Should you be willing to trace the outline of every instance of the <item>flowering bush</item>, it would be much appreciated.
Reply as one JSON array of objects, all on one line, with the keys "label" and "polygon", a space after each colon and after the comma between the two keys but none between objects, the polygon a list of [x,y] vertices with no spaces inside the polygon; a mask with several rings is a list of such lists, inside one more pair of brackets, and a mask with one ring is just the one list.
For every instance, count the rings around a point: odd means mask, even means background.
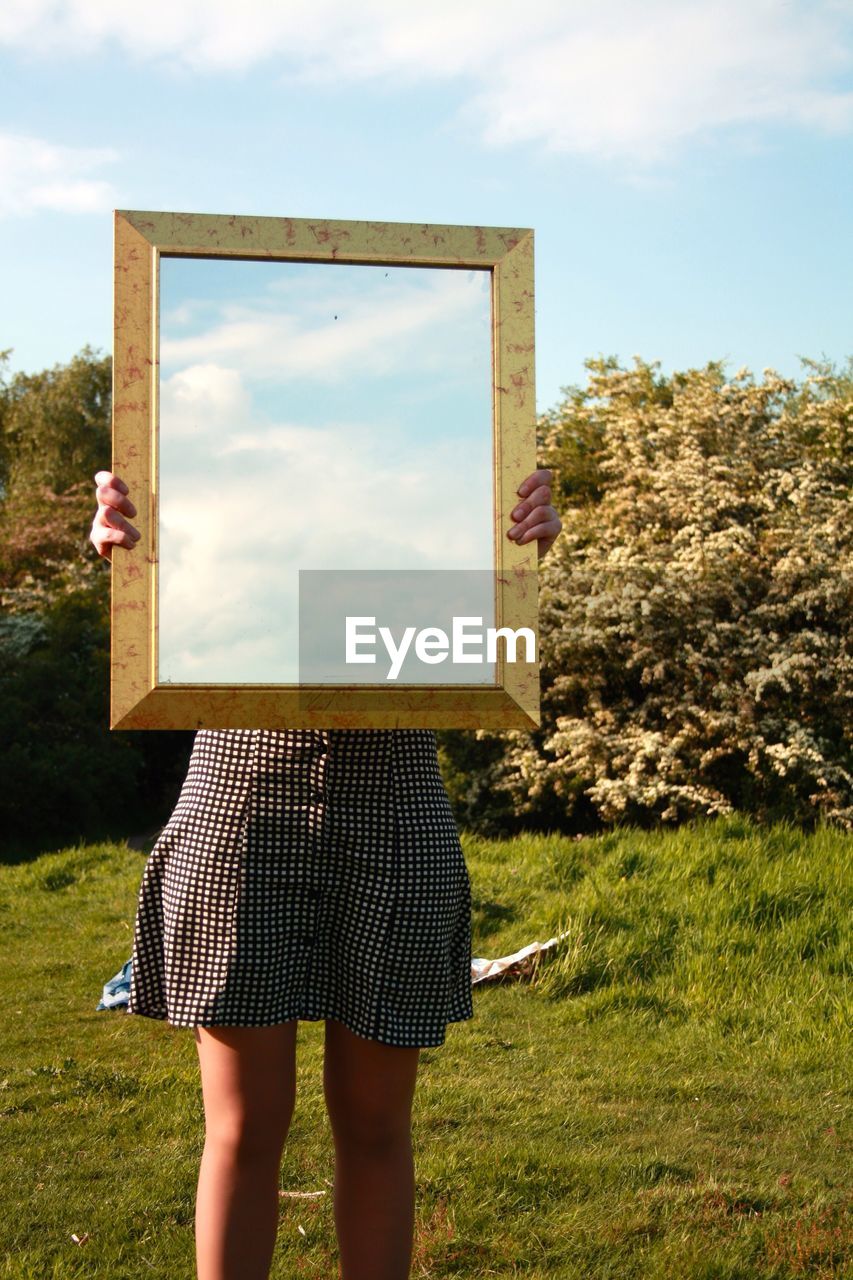
[{"label": "flowering bush", "polygon": [[643,825],[741,810],[767,820],[782,816],[809,825],[819,817],[853,829],[851,605],[853,594],[851,495],[853,376],[811,361],[801,386],[765,368],[761,384],[744,368],[727,381],[720,364],[656,379],[655,367],[635,357],[635,369],[621,369],[614,360],[588,360],[589,387],[571,389],[564,403],[539,423],[540,464],[552,467],[554,500],[565,529],[541,565],[540,602],[543,717],[540,729],[497,734],[478,730],[481,775],[461,786],[462,740],[440,735],[458,816],[486,827],[495,795],[503,815],[570,827],[628,821]]}]

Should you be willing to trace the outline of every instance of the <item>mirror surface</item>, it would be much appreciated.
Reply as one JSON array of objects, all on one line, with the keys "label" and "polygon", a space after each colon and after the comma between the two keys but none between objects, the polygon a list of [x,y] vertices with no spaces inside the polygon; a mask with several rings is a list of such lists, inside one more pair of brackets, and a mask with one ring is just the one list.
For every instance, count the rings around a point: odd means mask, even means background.
[{"label": "mirror surface", "polygon": [[[494,570],[494,486],[490,270],[236,260],[162,255],[159,262],[158,605],[158,683],[297,683],[299,679],[299,570]],[[470,683],[495,683],[495,664],[480,663],[454,678]],[[483,617],[483,627],[494,627],[494,604],[480,595],[469,610]],[[434,683],[454,679],[435,666]]]}]

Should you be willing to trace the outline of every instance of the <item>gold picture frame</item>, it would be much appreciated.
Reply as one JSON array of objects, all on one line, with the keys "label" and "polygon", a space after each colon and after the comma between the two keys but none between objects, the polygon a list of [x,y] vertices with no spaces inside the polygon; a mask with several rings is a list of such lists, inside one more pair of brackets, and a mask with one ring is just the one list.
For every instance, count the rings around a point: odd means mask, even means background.
[{"label": "gold picture frame", "polygon": [[[540,724],[537,540],[520,545],[506,537],[520,482],[537,467],[534,368],[533,232],[529,229],[116,210],[112,424],[113,470],[127,483],[138,513],[134,520],[142,536],[134,551],[111,557],[111,729],[286,728],[529,728]],[[523,643],[514,662],[498,647],[495,684],[339,685],[157,683],[158,598],[159,300],[160,257],[241,258],[258,262],[339,263],[487,269],[491,274],[495,615],[499,627],[534,631],[536,660],[526,662]]]}]

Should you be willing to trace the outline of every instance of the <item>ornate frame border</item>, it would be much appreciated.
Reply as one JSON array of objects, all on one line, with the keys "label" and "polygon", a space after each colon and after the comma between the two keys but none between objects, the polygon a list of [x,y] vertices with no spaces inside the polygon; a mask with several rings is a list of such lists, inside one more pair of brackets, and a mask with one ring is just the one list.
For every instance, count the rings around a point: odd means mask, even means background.
[{"label": "ornate frame border", "polygon": [[527,229],[116,210],[112,424],[113,470],[128,482],[139,515],[134,519],[142,537],[134,555],[114,555],[111,560],[111,729],[424,727],[439,728],[529,728],[540,724],[539,661],[507,663],[499,652],[496,685],[391,685],[155,684],[157,641],[158,497],[155,485],[159,421],[158,392],[158,289],[160,254],[287,261],[488,268],[492,274],[496,625],[532,629],[539,645],[537,543],[516,544],[506,537],[520,481],[536,468],[534,357],[533,231]]}]

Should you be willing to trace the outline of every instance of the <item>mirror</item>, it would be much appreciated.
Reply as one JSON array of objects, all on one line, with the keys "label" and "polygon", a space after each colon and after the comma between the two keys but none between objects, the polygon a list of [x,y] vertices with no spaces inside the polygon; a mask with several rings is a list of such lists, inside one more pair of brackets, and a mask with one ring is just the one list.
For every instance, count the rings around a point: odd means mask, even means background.
[{"label": "mirror", "polygon": [[533,234],[524,229],[117,210],[115,216],[115,335],[113,369],[113,469],[128,482],[142,537],[132,556],[112,557],[111,728],[529,727],[539,723],[537,547],[507,539],[519,484],[537,466],[533,334]]},{"label": "mirror", "polygon": [[[470,597],[456,601],[456,610],[494,627],[493,411],[491,377],[491,273],[487,270],[328,263],[273,262],[161,256],[159,289],[159,427],[157,489],[159,497],[158,682],[296,683],[327,632],[318,619],[300,645],[299,570],[479,570],[464,579]],[[495,684],[495,663],[442,668],[441,678]],[[390,574],[377,616],[389,620],[406,574]],[[376,679],[376,672],[359,665],[337,681]],[[437,605],[448,579],[436,583]],[[428,667],[408,678],[436,676]]]}]

